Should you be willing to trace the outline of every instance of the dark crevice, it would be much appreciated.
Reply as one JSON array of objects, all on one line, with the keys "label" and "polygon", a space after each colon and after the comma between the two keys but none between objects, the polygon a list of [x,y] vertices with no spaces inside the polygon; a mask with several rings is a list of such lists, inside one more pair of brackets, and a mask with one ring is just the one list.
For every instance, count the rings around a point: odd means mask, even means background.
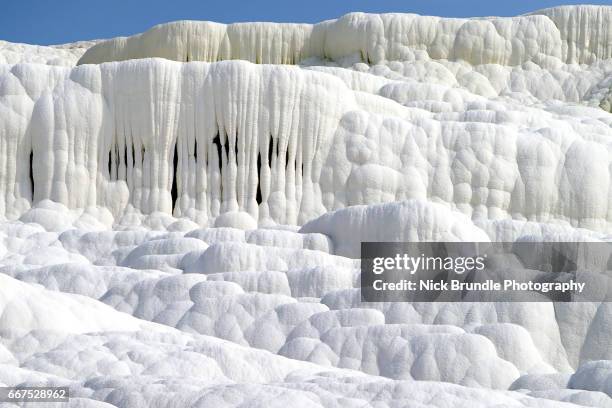
[{"label": "dark crevice", "polygon": [[178,159],[178,152],[177,143],[175,143],[173,157],[173,174],[171,190],[172,204],[172,212],[174,215],[175,206],[176,208],[178,194],[177,193]]},{"label": "dark crevice", "polygon": [[273,138],[271,135],[269,139],[268,152],[268,166],[271,167],[272,160],[273,146]]},{"label": "dark crevice", "polygon": [[136,158],[135,160],[135,148],[133,143],[131,144],[132,154],[132,167],[135,167],[136,163],[135,162]]},{"label": "dark crevice", "polygon": [[194,157],[196,162],[197,162],[198,154],[198,149],[197,138],[194,143],[195,143],[194,146]]},{"label": "dark crevice", "polygon": [[128,164],[127,157],[127,153],[128,151],[127,144],[124,149],[124,163],[127,168],[127,162]]},{"label": "dark crevice", "polygon": [[111,173],[112,157],[112,150],[109,150],[108,155],[107,167],[108,167],[109,178],[111,177]]},{"label": "dark crevice", "polygon": [[230,161],[229,160],[229,139],[227,135],[226,135],[224,144],[223,145],[225,153],[226,160]]},{"label": "dark crevice", "polygon": [[289,149],[287,146],[285,157],[285,169],[287,169],[289,162]]},{"label": "dark crevice", "polygon": [[256,200],[258,205],[262,203],[261,186],[260,187],[261,181],[261,155],[262,154],[258,153],[257,160],[257,183]]},{"label": "dark crevice", "polygon": [[220,172],[222,169],[222,149],[220,141],[220,137],[218,133],[213,140],[213,143],[216,147],[218,158],[218,162]]},{"label": "dark crevice", "polygon": [[29,161],[29,175],[31,190],[31,194],[32,200],[34,197],[34,188],[33,169],[33,151],[30,152]]}]

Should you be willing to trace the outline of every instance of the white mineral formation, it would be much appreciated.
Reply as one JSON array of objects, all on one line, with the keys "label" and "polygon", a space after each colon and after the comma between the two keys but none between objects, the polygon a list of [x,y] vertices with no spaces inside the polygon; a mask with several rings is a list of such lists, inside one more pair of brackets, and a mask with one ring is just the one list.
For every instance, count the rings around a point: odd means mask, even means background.
[{"label": "white mineral formation", "polygon": [[[53,46],[0,43],[0,386],[70,386],[70,407],[420,407],[443,408],[514,407],[612,407],[612,304],[603,302],[364,303],[360,297],[360,243],[364,241],[611,241],[612,228],[612,6],[566,6],[510,18],[449,19],[408,14],[352,14],[317,24],[174,22],[131,37]],[[612,283],[599,276],[591,278],[603,287]]]}]

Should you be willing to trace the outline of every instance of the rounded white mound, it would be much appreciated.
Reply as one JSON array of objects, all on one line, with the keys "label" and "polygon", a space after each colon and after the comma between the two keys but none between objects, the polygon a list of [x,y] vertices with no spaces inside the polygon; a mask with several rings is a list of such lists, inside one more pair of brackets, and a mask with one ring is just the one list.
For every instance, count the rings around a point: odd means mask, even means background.
[{"label": "rounded white mound", "polygon": [[320,217],[307,223],[299,231],[303,233],[322,233],[332,238],[336,254],[353,258],[359,258],[361,251],[361,242],[409,242],[436,241],[447,242],[456,241],[479,242],[490,242],[489,237],[484,231],[474,225],[470,219],[461,213],[451,211],[446,206],[425,201],[412,200],[408,201],[366,206],[354,206],[327,213]]}]

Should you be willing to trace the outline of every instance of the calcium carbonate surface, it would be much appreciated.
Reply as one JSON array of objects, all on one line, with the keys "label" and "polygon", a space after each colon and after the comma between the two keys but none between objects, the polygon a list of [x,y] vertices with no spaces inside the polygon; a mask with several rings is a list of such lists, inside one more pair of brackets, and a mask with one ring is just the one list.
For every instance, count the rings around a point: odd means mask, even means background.
[{"label": "calcium carbonate surface", "polygon": [[[509,18],[449,19],[408,14],[352,14],[316,24],[173,22],[131,37],[53,46],[0,43],[0,386],[70,386],[70,407],[438,407],[612,407],[612,304],[603,302],[561,303],[365,303],[360,301],[360,242],[365,241],[611,241],[612,222],[612,6],[566,6]],[[598,286],[612,287],[607,277],[595,276]]]}]

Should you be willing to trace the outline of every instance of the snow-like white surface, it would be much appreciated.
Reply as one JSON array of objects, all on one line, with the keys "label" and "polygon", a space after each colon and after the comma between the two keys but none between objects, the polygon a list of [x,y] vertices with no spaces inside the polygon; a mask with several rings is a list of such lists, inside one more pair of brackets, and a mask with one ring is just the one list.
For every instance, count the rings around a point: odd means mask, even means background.
[{"label": "snow-like white surface", "polygon": [[[27,219],[43,208],[48,219],[64,219],[65,224],[16,221],[1,223],[3,256],[0,268],[0,382],[6,384],[39,384],[68,385],[84,405],[96,399],[118,406],[224,406],[293,403],[303,406],[345,406],[347,399],[356,405],[376,401],[389,406],[410,401],[433,407],[515,406],[520,407],[561,407],[560,400],[607,407],[611,402],[603,368],[612,358],[609,342],[609,304],[497,303],[360,303],[358,286],[359,261],[334,254],[334,243],[344,240],[333,232],[343,211],[369,211],[365,222],[384,221],[388,211],[408,211],[407,221],[427,231],[427,219],[412,219],[414,213],[437,214],[441,206],[415,201],[341,210],[329,220],[326,215],[306,225],[312,229],[328,227],[330,234],[271,228],[248,230],[227,227],[201,228],[186,220],[158,214],[143,217],[139,225],[118,223],[111,231],[90,220],[85,225],[80,217],[66,218],[70,211],[46,200],[24,214]],[[367,238],[357,224],[345,233]],[[398,237],[392,230],[388,236],[379,231],[377,239],[388,240]],[[471,231],[483,239],[491,238],[472,224]],[[446,218],[467,221],[465,215],[444,213]]]},{"label": "snow-like white surface", "polygon": [[8,42],[0,40],[0,64],[38,63],[37,64],[64,66],[74,66],[87,50],[99,41],[80,41],[75,43],[71,43],[51,46],[42,46]]},{"label": "snow-like white surface", "polygon": [[454,407],[612,407],[612,306],[607,303],[362,303],[359,294],[359,246],[361,241],[509,241],[535,239],[544,241],[609,240],[612,229],[612,7],[578,6],[554,8],[512,18],[448,19],[403,14],[371,15],[356,13],[314,25],[299,24],[179,22],[161,25],[134,37],[47,47],[0,42],[0,385],[65,385],[71,387],[73,407],[375,406]]},{"label": "snow-like white surface", "polygon": [[353,13],[317,24],[239,23],[228,25],[208,22],[186,21],[158,25],[143,34],[113,39],[95,46],[86,52],[79,63],[97,63],[147,57],[160,57],[181,61],[216,61],[228,59],[242,59],[265,64],[293,64],[310,57],[337,59],[356,53],[366,62],[376,64],[385,61],[403,61],[410,58],[416,49],[435,59],[463,60],[472,65],[488,64],[519,65],[535,58],[553,57],[568,63],[591,63],[597,59],[612,58],[612,33],[608,28],[612,21],[611,8],[604,6],[567,6],[538,11],[528,15],[506,18],[453,19],[411,14],[375,14]]}]

